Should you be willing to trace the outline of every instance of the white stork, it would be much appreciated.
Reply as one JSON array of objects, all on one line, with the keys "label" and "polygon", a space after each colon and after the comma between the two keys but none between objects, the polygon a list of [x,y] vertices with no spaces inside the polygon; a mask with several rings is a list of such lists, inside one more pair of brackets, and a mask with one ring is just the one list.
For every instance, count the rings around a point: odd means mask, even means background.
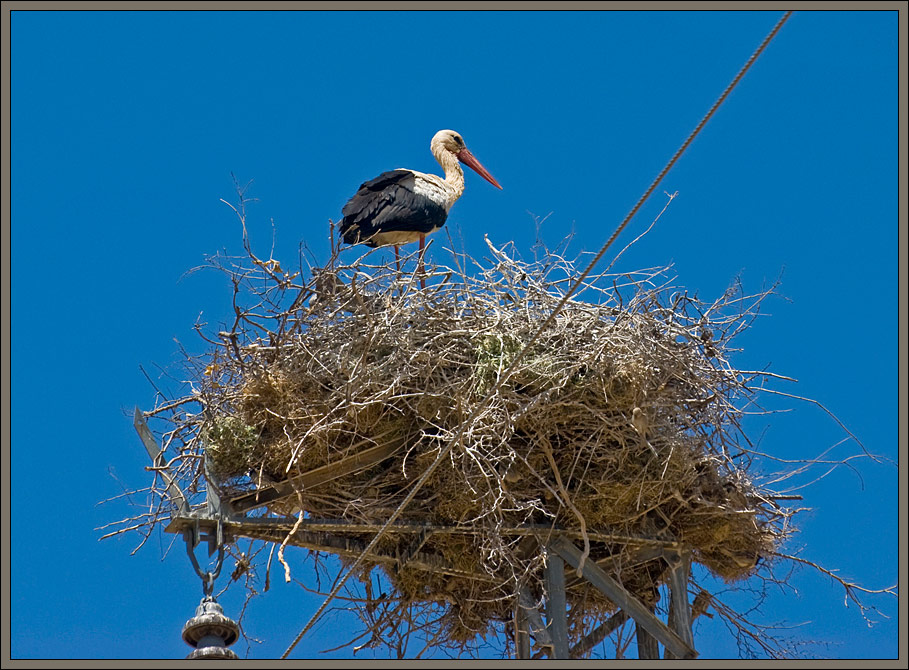
[{"label": "white stork", "polygon": [[[440,130],[431,140],[430,149],[444,171],[445,178],[408,169],[398,169],[386,172],[360,186],[357,192],[342,209],[343,218],[338,229],[345,243],[352,244],[365,244],[371,247],[394,245],[397,264],[399,257],[398,245],[419,241],[421,267],[426,235],[433,233],[444,225],[451,207],[463,193],[465,188],[464,175],[459,163],[464,163],[497,188],[502,188],[466,147],[460,134],[451,130]],[[421,277],[421,288],[425,286]]]}]

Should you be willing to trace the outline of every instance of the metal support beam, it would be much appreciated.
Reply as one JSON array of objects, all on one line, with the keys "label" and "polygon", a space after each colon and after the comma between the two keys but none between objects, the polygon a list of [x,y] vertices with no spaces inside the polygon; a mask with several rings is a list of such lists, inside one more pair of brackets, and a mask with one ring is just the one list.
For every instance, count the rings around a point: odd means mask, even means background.
[{"label": "metal support beam", "polygon": [[137,406],[134,411],[134,426],[154,465],[158,474],[164,479],[170,500],[177,506],[180,514],[188,514],[189,506],[185,496],[170,473],[164,469],[163,450],[158,444],[147,424],[144,414]]},{"label": "metal support beam", "polygon": [[[692,618],[688,595],[688,583],[691,558],[689,552],[671,551],[667,550],[664,555],[670,567],[670,594],[669,623],[671,627],[689,646],[693,646]],[[663,656],[668,659],[677,658],[668,647]]]},{"label": "metal support beam", "polygon": [[[650,609],[591,561],[584,561],[583,576],[605,594],[611,601],[624,610],[642,627],[678,657],[688,659],[697,657],[697,653],[690,645],[655,616]],[[580,566],[581,551],[572,543],[558,537],[550,546],[565,559],[567,563],[576,568]]]},{"label": "metal support beam", "polygon": [[553,644],[552,659],[569,659],[567,621],[567,604],[565,582],[564,560],[556,551],[548,551],[545,575],[547,592],[546,605],[548,627]]}]

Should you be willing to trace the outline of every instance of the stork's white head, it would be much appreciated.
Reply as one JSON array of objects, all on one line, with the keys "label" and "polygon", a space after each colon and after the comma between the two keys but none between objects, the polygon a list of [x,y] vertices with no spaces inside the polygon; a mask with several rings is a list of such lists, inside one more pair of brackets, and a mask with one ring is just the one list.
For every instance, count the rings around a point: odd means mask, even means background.
[{"label": "stork's white head", "polygon": [[431,141],[431,150],[434,155],[438,155],[444,151],[450,152],[456,155],[466,146],[463,139],[460,134],[452,130],[439,130],[433,137]]},{"label": "stork's white head", "polygon": [[431,151],[441,165],[445,166],[445,154],[452,154],[457,160],[471,168],[497,188],[503,189],[492,175],[485,169],[466,147],[463,139],[460,134],[452,130],[439,130],[431,140]]}]

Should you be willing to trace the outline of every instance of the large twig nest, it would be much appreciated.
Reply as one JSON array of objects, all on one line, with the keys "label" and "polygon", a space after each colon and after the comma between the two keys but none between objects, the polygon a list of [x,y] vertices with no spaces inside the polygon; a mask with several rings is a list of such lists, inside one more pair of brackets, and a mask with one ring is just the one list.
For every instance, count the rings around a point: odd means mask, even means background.
[{"label": "large twig nest", "polygon": [[[434,574],[418,569],[388,569],[388,579],[408,599],[448,603],[456,613],[450,637],[471,636],[493,620],[508,619],[518,584],[535,586],[543,559],[518,529],[531,526],[572,531],[576,542],[589,541],[590,560],[608,561],[630,591],[650,600],[665,573],[659,560],[634,565],[633,553],[649,542],[678,542],[691,547],[696,560],[727,581],[746,578],[783,537],[786,515],[748,476],[747,442],[738,422],[752,398],[754,374],[738,371],[728,359],[732,338],[749,326],[767,292],[745,296],[738,284],[713,303],[704,303],[671,286],[667,268],[595,278],[567,303],[549,328],[532,338],[577,274],[572,264],[552,253],[528,264],[489,244],[492,260],[482,263],[454,256],[456,268],[436,268],[426,289],[392,265],[339,265],[319,271],[303,290],[266,263],[254,275],[234,269],[259,298],[222,337],[197,393],[205,411],[192,417],[211,468],[228,492],[243,493],[344,459],[354,451],[385,444],[399,446],[392,457],[363,470],[306,490],[271,506],[269,512],[381,525],[476,408],[480,413],[399,519],[436,527],[419,548],[481,579]],[[569,583],[569,601],[609,611],[614,605],[577,581]],[[386,553],[411,551],[414,535],[389,533],[379,546]],[[521,349],[529,348],[513,374],[478,408]]]}]

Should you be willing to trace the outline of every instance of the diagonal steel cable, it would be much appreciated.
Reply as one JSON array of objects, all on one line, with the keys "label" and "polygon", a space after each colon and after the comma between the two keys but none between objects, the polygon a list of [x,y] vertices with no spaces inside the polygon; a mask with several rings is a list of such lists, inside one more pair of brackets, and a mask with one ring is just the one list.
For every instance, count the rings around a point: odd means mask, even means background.
[{"label": "diagonal steel cable", "polygon": [[549,326],[570,298],[591,272],[648,198],[743,77],[792,14],[791,10],[785,13],[751,56],[714,104],[633,207],[583,272],[573,283],[547,318],[534,333],[467,418],[459,427],[455,435],[415,483],[408,494],[343,576],[336,584],[320,607],[290,645],[281,658],[286,659],[293,649],[318,620],[351,575],[355,573],[363,561],[373,550],[390,526],[397,520],[438,466],[456,446],[460,445],[467,429],[473,423],[517,366],[533,343]]}]

